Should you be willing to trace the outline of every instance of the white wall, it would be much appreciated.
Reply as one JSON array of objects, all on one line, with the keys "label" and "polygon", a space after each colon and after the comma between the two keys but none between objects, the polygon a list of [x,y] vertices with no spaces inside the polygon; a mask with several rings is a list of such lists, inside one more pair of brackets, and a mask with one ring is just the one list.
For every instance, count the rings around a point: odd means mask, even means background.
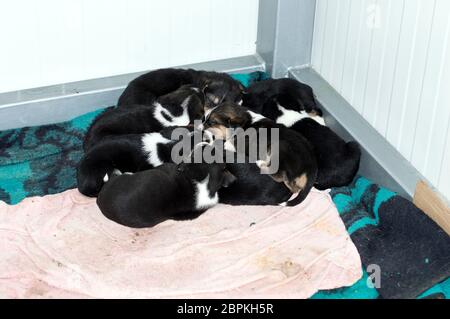
[{"label": "white wall", "polygon": [[425,176],[450,200],[450,193],[450,0],[318,0],[317,5],[313,51],[313,67],[328,81],[391,143]]},{"label": "white wall", "polygon": [[157,68],[235,57],[254,53],[257,29],[258,0],[57,0],[0,0],[0,92],[16,90],[140,71]]}]

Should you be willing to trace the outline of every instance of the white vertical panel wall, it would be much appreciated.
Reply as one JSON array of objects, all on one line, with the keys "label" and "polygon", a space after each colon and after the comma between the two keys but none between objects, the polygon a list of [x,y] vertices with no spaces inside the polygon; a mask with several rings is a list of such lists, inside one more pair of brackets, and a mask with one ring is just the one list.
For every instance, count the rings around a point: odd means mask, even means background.
[{"label": "white vertical panel wall", "polygon": [[313,68],[317,71],[335,88],[393,145],[450,200],[450,40],[450,0],[317,0],[317,4],[313,51]]},{"label": "white vertical panel wall", "polygon": [[0,92],[9,91],[134,72],[157,68],[235,57],[254,53],[257,32],[258,0],[113,0],[1,0],[0,8]]}]

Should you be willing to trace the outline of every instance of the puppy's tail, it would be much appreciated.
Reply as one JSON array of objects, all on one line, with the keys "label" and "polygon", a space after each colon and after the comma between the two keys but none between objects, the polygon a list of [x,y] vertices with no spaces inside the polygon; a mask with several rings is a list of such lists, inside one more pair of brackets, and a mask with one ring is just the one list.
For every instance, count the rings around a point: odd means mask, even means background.
[{"label": "puppy's tail", "polygon": [[306,199],[315,183],[317,172],[314,172],[314,174],[304,174],[300,177],[295,180],[296,187],[301,190],[300,191],[297,196],[293,199],[287,202],[286,206],[291,207],[296,206],[300,204]]}]

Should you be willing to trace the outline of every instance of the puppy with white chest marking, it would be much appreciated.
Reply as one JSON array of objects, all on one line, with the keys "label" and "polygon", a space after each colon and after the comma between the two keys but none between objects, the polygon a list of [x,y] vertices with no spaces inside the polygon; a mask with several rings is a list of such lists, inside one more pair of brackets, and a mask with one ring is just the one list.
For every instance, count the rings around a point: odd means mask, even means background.
[{"label": "puppy with white chest marking", "polygon": [[104,216],[113,221],[122,225],[133,228],[141,228],[152,227],[167,220],[186,220],[195,219],[208,209],[216,205],[219,201],[218,190],[229,185],[235,180],[233,175],[227,171],[225,164],[183,164],[178,165],[172,164],[165,164],[157,168],[130,175],[112,176],[111,180],[104,186],[97,200],[98,205]]},{"label": "puppy with white chest marking", "polygon": [[246,91],[244,95],[244,106],[275,121],[282,115],[283,111],[276,107],[276,103],[282,105],[284,109],[299,112],[306,112],[310,117],[322,116],[322,112],[315,101],[313,91],[311,87],[293,79],[286,78],[282,79],[270,79],[252,84]]},{"label": "puppy with white chest marking", "polygon": [[[100,141],[85,153],[77,168],[77,183],[80,193],[90,197],[96,197],[105,183],[114,172],[133,173],[157,167],[167,163],[173,163],[172,152],[174,146],[178,144],[182,135],[172,139],[172,132],[179,127],[173,127],[165,129],[159,133],[133,134],[106,137]],[[196,131],[191,131],[190,135],[182,136],[189,139],[190,147],[194,148],[198,143],[202,142],[203,136],[202,132]],[[193,128],[183,128],[186,133]],[[182,158],[184,154],[177,154]]]},{"label": "puppy with white chest marking", "polygon": [[[317,171],[317,162],[312,148],[308,141],[300,134],[270,120],[243,107],[229,103],[224,103],[213,110],[206,119],[203,125],[204,129],[208,130],[214,134],[217,138],[228,140],[232,139],[235,144],[237,140],[236,136],[230,136],[230,128],[241,128],[245,130],[252,128],[256,129],[259,136],[259,129],[266,129],[268,146],[265,156],[262,159],[260,150],[257,155],[259,160],[256,163],[260,168],[263,173],[267,173],[273,159],[272,156],[278,156],[279,164],[279,168],[277,172],[270,174],[273,179],[278,182],[282,182],[294,193],[299,193],[296,198],[288,202],[289,206],[299,205],[307,196],[316,181]],[[278,145],[272,144],[270,135],[275,128],[279,135]],[[247,145],[255,141],[246,141]],[[245,151],[248,152],[250,148],[246,146]],[[279,149],[273,149],[277,146]]]},{"label": "puppy with white chest marking", "polygon": [[298,132],[304,136],[313,147],[318,165],[318,173],[317,180],[314,186],[320,190],[345,186],[352,182],[359,168],[361,153],[358,143],[352,142],[347,143],[326,126],[322,114],[315,101],[312,88],[293,79],[282,79],[278,80],[270,80],[252,85],[244,97],[246,106],[281,124]]},{"label": "puppy with white chest marking", "polygon": [[195,120],[201,120],[204,115],[205,102],[203,93],[194,87],[190,86],[184,86],[175,91],[159,98],[150,106],[135,105],[124,108],[114,108],[106,111],[99,116],[93,123],[86,134],[83,146],[85,151],[89,149],[107,136],[130,134],[138,134],[158,132],[165,128],[175,126],[184,126],[193,125]]}]

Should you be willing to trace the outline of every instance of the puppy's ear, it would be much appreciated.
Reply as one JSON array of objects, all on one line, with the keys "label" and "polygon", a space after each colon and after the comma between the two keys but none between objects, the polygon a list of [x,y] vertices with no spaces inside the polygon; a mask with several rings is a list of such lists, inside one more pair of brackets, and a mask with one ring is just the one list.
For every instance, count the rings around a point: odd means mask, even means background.
[{"label": "puppy's ear", "polygon": [[245,87],[240,83],[239,84],[239,88],[241,92],[241,94],[247,94],[247,91]]},{"label": "puppy's ear", "polygon": [[222,188],[223,187],[227,188],[228,187],[237,180],[237,178],[227,170],[224,171],[224,176],[222,184]]}]

